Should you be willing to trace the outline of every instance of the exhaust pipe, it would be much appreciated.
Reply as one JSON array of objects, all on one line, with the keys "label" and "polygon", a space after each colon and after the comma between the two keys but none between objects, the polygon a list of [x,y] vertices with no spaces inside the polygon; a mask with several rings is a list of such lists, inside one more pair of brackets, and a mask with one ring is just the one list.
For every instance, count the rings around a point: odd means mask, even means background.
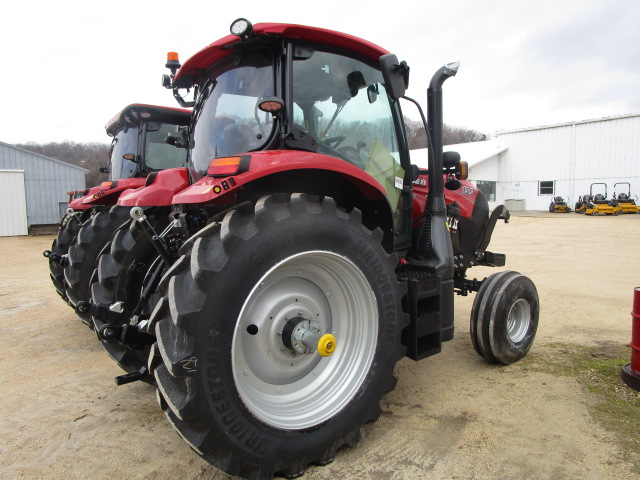
[{"label": "exhaust pipe", "polygon": [[[429,170],[434,173],[443,171],[443,132],[444,128],[443,119],[442,85],[447,79],[456,75],[459,67],[459,62],[453,62],[442,67],[435,73],[431,80],[427,91],[428,109],[427,115],[429,132],[431,139],[431,148],[429,151]],[[429,175],[429,191],[434,193],[429,197],[434,199],[441,197],[443,208],[444,206],[444,185],[442,175]]]},{"label": "exhaust pipe", "polygon": [[444,280],[453,278],[454,264],[451,236],[446,226],[446,205],[444,196],[443,165],[443,122],[442,85],[447,79],[456,75],[460,63],[454,62],[441,67],[433,76],[427,91],[428,109],[428,131],[430,139],[429,158],[429,193],[426,209],[427,217],[424,222],[429,222],[428,231],[421,235],[422,247],[429,249],[428,258],[429,262],[434,268],[439,277]]}]

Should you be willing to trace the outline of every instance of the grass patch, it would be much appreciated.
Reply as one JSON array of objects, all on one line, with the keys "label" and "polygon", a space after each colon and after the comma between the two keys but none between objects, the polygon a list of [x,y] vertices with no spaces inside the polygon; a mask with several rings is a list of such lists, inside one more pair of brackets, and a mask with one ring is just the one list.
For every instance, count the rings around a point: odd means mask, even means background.
[{"label": "grass patch", "polygon": [[633,464],[636,472],[640,474],[640,393],[630,388],[622,381],[620,374],[622,367],[630,362],[631,350],[629,346],[612,343],[602,342],[596,345],[588,347],[563,344],[554,344],[546,345],[543,350],[530,355],[531,366],[538,370],[555,375],[575,377],[580,384],[595,394],[598,401],[588,407],[592,418],[618,437],[625,459]]}]

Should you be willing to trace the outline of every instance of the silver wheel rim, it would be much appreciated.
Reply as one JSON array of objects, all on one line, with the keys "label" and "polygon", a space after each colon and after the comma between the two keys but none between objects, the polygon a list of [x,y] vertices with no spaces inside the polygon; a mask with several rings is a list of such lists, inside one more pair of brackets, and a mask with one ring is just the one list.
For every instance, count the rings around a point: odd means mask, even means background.
[{"label": "silver wheel rim", "polygon": [[528,301],[524,299],[518,299],[511,307],[507,321],[507,332],[509,337],[512,342],[517,343],[523,340],[528,332],[531,319],[530,309],[530,305]]},{"label": "silver wheel rim", "polygon": [[[232,366],[234,381],[243,402],[253,415],[266,424],[283,429],[298,430],[318,425],[340,412],[359,390],[370,369],[377,344],[378,328],[378,310],[375,296],[364,274],[347,258],[332,252],[322,251],[310,251],[288,257],[269,270],[254,287],[243,305],[232,339]],[[331,333],[336,337],[337,345],[332,355],[323,358],[316,352],[312,354],[296,354],[284,347],[282,339],[283,326],[293,317],[301,317],[315,321],[322,333]]]}]

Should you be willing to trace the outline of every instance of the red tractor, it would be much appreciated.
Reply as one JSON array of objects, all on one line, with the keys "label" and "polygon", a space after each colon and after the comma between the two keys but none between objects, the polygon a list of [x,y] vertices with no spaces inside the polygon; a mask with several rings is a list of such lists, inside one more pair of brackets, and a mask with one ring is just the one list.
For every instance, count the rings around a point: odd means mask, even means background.
[{"label": "red tractor", "polygon": [[[140,189],[121,196],[118,204],[131,207],[131,225],[118,231],[100,261],[88,310],[93,315],[97,333],[115,358],[131,373],[119,382],[154,378],[161,405],[177,431],[199,455],[221,470],[244,478],[297,477],[311,464],[329,464],[340,447],[357,444],[362,426],[380,416],[380,398],[395,387],[394,366],[405,355],[417,361],[439,352],[443,342],[453,338],[455,296],[477,291],[471,315],[471,334],[475,350],[491,363],[509,364],[525,356],[535,337],[539,313],[538,293],[530,279],[514,271],[499,272],[481,281],[468,279],[465,272],[474,265],[505,266],[505,256],[487,250],[496,221],[510,217],[502,205],[490,214],[487,200],[466,178],[466,166],[454,152],[442,153],[442,84],[457,72],[457,63],[444,66],[435,73],[428,89],[429,164],[425,172],[412,165],[399,100],[417,103],[405,96],[410,67],[379,46],[353,36],[320,28],[270,23],[256,24],[240,18],[231,25],[231,33],[195,54],[181,66],[175,57],[167,63],[172,72],[163,82],[183,106],[195,106],[189,134],[189,168],[159,171]],[[187,102],[180,94],[183,89],[194,90],[194,102]]]},{"label": "red tractor", "polygon": [[[67,212],[60,223],[60,229],[51,249],[44,252],[50,263],[50,275],[56,290],[66,302],[73,306],[90,299],[89,282],[97,257],[115,229],[130,218],[128,209],[111,209],[123,192],[144,186],[150,173],[163,169],[186,165],[186,151],[164,143],[167,137],[180,138],[182,128],[187,128],[191,115],[191,110],[140,104],[133,104],[126,107],[109,121],[105,127],[108,135],[113,138],[111,147],[109,168],[100,169],[110,175],[110,180],[90,189],[67,192],[70,197]],[[83,321],[90,323],[90,316],[79,312]]]}]

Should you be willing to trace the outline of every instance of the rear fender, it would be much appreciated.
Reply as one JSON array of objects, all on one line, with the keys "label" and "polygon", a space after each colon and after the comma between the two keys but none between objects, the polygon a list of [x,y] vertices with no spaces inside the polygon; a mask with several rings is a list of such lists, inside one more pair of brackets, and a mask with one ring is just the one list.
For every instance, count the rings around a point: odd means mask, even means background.
[{"label": "rear fender", "polygon": [[118,200],[117,204],[121,206],[168,206],[172,205],[174,196],[189,186],[189,174],[187,168],[181,167],[154,172],[148,176],[144,187],[122,194]]},{"label": "rear fender", "polygon": [[89,193],[90,189],[84,189],[86,190],[74,191],[70,191],[66,193],[69,195],[68,207],[75,211],[84,210],[91,208],[91,206],[83,203],[85,196]]},{"label": "rear fender", "polygon": [[85,209],[95,205],[115,205],[123,192],[142,187],[145,183],[145,178],[139,178],[128,178],[110,182],[104,182],[99,186],[91,188],[85,196],[81,200]]},{"label": "rear fender", "polygon": [[489,219],[489,221],[485,229],[483,239],[481,243],[476,250],[479,252],[484,252],[487,248],[490,242],[491,238],[493,232],[498,219],[504,219],[507,223],[510,217],[510,213],[504,205],[500,205],[494,209]]},{"label": "rear fender", "polygon": [[[248,169],[239,175],[218,178],[207,176],[176,195],[173,200],[173,204],[235,204],[238,193],[257,183],[262,185],[271,179],[282,178],[288,174],[294,174],[292,178],[312,178],[316,173],[333,174],[345,179],[359,190],[366,198],[375,199],[386,196],[382,186],[372,177],[359,168],[345,161],[320,154],[310,152],[286,150],[277,150],[251,153]],[[295,185],[291,185],[291,190],[296,191]],[[299,173],[306,171],[306,175]]]},{"label": "rear fender", "polygon": [[263,196],[274,193],[306,193],[321,196],[330,196],[343,208],[349,211],[353,208],[358,208],[362,213],[363,224],[370,229],[381,228],[383,232],[383,245],[389,252],[393,247],[393,216],[383,188],[375,179],[356,166],[334,158],[314,153],[298,151],[271,151],[252,153],[248,169],[242,173],[222,178],[205,177],[173,197],[173,204],[231,206],[246,202],[254,202]]},{"label": "rear fender", "polygon": [[[478,198],[478,190],[472,183],[466,180],[461,180],[459,188],[455,189],[444,188],[445,203],[448,205],[456,202],[460,208],[460,215],[464,218],[471,219],[473,215],[475,206]],[[413,218],[414,222],[420,218],[425,211],[428,193],[428,175],[421,175],[413,183],[413,190],[414,194],[413,205]],[[443,175],[445,181],[447,176]]]}]

